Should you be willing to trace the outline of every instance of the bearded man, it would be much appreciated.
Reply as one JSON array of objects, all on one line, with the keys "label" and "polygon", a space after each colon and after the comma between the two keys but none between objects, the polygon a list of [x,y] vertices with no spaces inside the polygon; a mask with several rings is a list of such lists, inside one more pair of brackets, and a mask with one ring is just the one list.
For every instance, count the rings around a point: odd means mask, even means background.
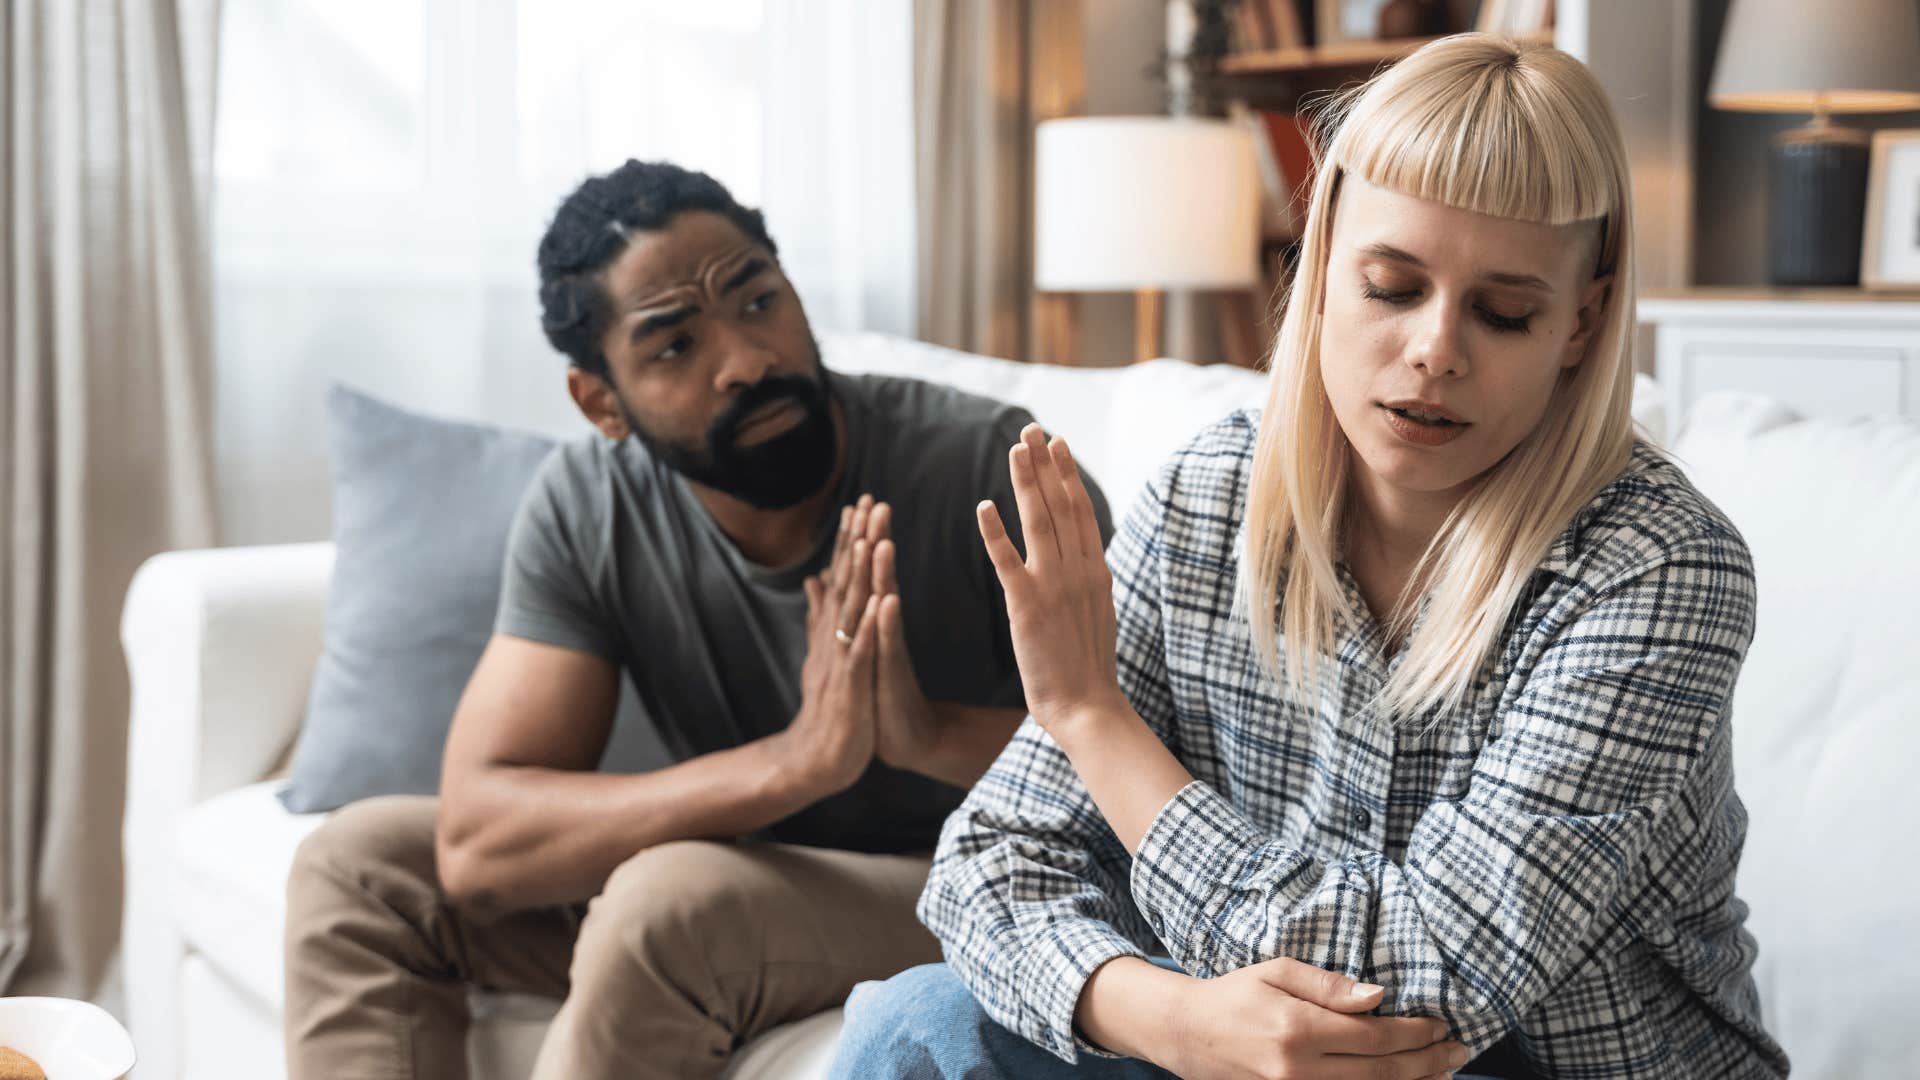
[{"label": "bearded man", "polygon": [[[913,915],[941,825],[1026,716],[1000,588],[977,536],[974,507],[987,498],[1016,521],[1006,453],[1032,418],[1024,410],[916,380],[838,375],[828,370],[759,212],[743,208],[712,178],[668,164],[632,162],[583,184],[563,201],[538,249],[543,331],[568,361],[567,389],[596,432],[558,448],[528,489],[511,534],[495,631],[452,721],[440,796],[369,799],[338,812],[301,846],[289,881],[286,1030],[292,1078],[465,1077],[469,989],[516,990],[563,999],[535,1066],[537,1077],[710,1078],[754,1034],[840,1003],[854,984],[939,959],[940,948]],[[675,763],[651,773],[600,773],[624,672]]]}]

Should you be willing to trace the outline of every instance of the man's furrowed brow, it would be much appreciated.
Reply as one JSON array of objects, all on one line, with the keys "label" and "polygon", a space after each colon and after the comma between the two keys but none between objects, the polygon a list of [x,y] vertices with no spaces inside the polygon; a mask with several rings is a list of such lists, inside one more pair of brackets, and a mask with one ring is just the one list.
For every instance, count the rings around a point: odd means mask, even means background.
[{"label": "man's furrowed brow", "polygon": [[722,295],[729,293],[740,287],[767,269],[769,265],[766,260],[756,257],[750,259],[725,282],[720,290]]},{"label": "man's furrowed brow", "polygon": [[636,324],[631,336],[636,341],[658,331],[677,325],[696,314],[699,308],[690,305],[651,313]]}]

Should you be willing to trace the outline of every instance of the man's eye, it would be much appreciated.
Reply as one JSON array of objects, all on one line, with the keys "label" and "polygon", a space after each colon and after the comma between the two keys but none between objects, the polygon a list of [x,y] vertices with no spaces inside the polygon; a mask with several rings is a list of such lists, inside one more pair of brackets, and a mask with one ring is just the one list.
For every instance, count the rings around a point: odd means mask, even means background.
[{"label": "man's eye", "polygon": [[748,314],[757,314],[771,307],[776,297],[776,292],[768,291],[753,298],[743,307]]},{"label": "man's eye", "polygon": [[684,355],[693,346],[693,341],[689,335],[682,334],[675,337],[667,347],[656,354],[655,359],[664,361],[676,359]]}]

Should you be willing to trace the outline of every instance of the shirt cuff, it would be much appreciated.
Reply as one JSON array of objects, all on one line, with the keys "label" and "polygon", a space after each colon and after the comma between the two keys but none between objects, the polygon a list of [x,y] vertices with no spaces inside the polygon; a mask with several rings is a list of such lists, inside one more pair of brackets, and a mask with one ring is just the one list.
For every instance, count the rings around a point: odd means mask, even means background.
[{"label": "shirt cuff", "polygon": [[1124,955],[1145,958],[1146,954],[1111,925],[1091,918],[1058,923],[1050,928],[1045,938],[1034,943],[1023,998],[1041,1021],[1041,1046],[1071,1065],[1079,1052],[1103,1058],[1119,1058],[1078,1035],[1074,1021],[1078,1001],[1094,971],[1107,962]]},{"label": "shirt cuff", "polygon": [[1177,962],[1196,977],[1210,978],[1244,965],[1234,954],[1222,955],[1225,942],[1213,929],[1223,898],[1234,893],[1234,883],[1254,876],[1266,883],[1281,881],[1299,868],[1284,863],[1310,861],[1302,853],[1269,845],[1257,827],[1209,785],[1195,780],[1175,794],[1153,819],[1139,846],[1130,871],[1130,886],[1136,905]]}]

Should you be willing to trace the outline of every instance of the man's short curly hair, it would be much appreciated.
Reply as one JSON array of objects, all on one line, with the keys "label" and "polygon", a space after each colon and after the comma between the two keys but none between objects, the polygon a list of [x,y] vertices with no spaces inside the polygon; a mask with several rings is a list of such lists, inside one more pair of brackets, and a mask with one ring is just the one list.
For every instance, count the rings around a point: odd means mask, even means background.
[{"label": "man's short curly hair", "polygon": [[598,275],[626,249],[631,232],[663,229],[675,215],[688,210],[709,210],[723,215],[751,239],[777,255],[777,249],[767,233],[762,212],[741,206],[722,184],[706,174],[663,162],[629,161],[612,172],[584,180],[559,206],[538,247],[542,330],[550,343],[583,370],[604,376],[608,369],[600,345],[610,314],[610,300]]}]

